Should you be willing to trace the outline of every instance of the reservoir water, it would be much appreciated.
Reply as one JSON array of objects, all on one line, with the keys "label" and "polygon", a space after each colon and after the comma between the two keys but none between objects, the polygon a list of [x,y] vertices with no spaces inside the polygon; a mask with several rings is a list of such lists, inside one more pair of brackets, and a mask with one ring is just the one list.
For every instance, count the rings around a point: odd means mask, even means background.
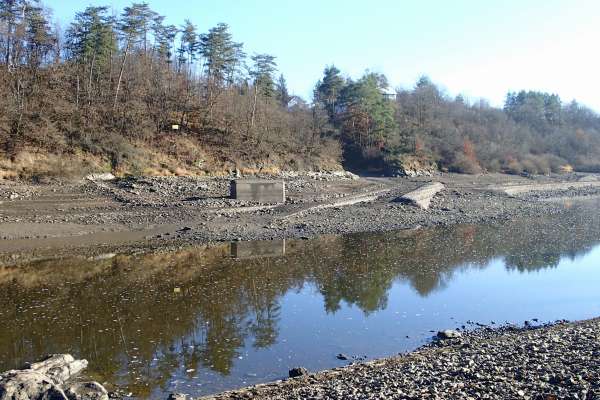
[{"label": "reservoir water", "polygon": [[[12,369],[51,353],[69,353],[89,360],[88,376],[110,387],[117,386],[139,398],[164,398],[168,392],[181,392],[196,396],[284,378],[291,367],[302,366],[314,371],[344,365],[353,360],[378,358],[409,351],[429,341],[438,330],[449,328],[474,329],[477,323],[490,325],[552,322],[561,319],[576,320],[600,316],[600,216],[598,204],[574,205],[564,214],[533,220],[516,220],[499,224],[471,225],[393,232],[320,237],[315,240],[242,243],[190,247],[171,252],[108,256],[91,259],[78,257],[0,268],[0,370]],[[344,361],[335,357],[342,352],[351,360]]]}]

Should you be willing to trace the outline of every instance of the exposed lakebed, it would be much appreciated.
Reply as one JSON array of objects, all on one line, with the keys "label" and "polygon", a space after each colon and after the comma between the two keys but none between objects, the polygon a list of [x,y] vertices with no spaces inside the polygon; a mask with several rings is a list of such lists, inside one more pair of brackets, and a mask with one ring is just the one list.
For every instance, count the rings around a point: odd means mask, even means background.
[{"label": "exposed lakebed", "polygon": [[[291,367],[302,366],[314,371],[344,365],[356,357],[371,359],[409,351],[427,342],[438,329],[477,327],[468,321],[485,324],[519,323],[535,319],[540,323],[562,319],[576,320],[600,316],[600,217],[597,204],[574,206],[564,214],[541,219],[512,221],[494,225],[461,225],[452,227],[342,236],[326,236],[310,241],[242,242],[218,246],[190,247],[179,251],[108,257],[92,260],[76,258],[42,261],[27,265],[0,268],[0,370],[14,368],[49,353],[70,353],[90,360],[89,376],[141,397],[163,397],[172,391],[200,395],[282,378]],[[349,361],[335,358],[341,352]]]}]

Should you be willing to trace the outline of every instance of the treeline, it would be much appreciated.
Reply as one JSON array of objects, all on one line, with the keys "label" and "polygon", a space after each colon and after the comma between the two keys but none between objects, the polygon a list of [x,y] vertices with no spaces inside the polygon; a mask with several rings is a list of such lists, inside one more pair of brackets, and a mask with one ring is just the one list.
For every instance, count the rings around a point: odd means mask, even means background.
[{"label": "treeline", "polygon": [[205,172],[242,167],[266,170],[270,167],[296,169],[335,167],[341,162],[348,167],[396,171],[408,159],[424,160],[446,170],[471,173],[490,171],[545,173],[573,168],[587,171],[600,170],[600,116],[575,102],[563,104],[558,96],[535,92],[508,93],[504,109],[493,108],[483,101],[472,103],[461,97],[450,98],[427,78],[421,78],[413,89],[393,91],[384,75],[368,72],[358,80],[349,79],[333,66],[326,67],[323,78],[317,83],[311,104],[289,93],[284,76],[277,71],[276,57],[269,54],[246,54],[243,44],[234,40],[227,25],[220,24],[201,33],[189,19],[179,26],[165,24],[166,19],[144,3],[134,3],[114,16],[108,7],[86,7],[63,29],[53,26],[50,12],[37,0],[0,0],[0,141],[0,177],[3,169],[18,167],[21,154],[50,154],[61,160],[96,160],[89,166],[134,173],[186,171]]},{"label": "treeline", "polygon": [[154,151],[165,153],[190,168],[218,168],[240,164],[261,166],[271,164],[300,169],[339,160],[338,141],[328,137],[320,117],[307,103],[289,93],[284,76],[277,73],[276,57],[268,54],[246,54],[242,43],[234,41],[227,25],[220,24],[201,34],[189,19],[179,26],[165,24],[165,17],[156,13],[145,3],[134,3],[115,17],[108,7],[89,7],[78,13],[65,30],[52,26],[50,12],[36,0],[0,0],[0,88],[5,95],[0,98],[0,149],[5,158],[16,159],[21,152],[33,148],[47,150],[65,155],[80,152],[108,159],[112,169],[125,168],[140,173]]},{"label": "treeline", "polygon": [[355,166],[384,168],[392,172],[409,158],[430,161],[443,170],[467,173],[496,172],[521,173],[537,173],[564,172],[573,170],[600,172],[600,115],[574,101],[564,105],[557,95],[530,91],[508,94],[503,109],[494,108],[482,100],[470,104],[462,95],[452,99],[426,77],[420,78],[413,89],[391,92],[385,75],[368,72],[358,80],[345,79],[336,67],[327,67],[315,91],[315,107],[321,107],[328,113],[329,122],[339,131],[347,161],[353,161]]}]

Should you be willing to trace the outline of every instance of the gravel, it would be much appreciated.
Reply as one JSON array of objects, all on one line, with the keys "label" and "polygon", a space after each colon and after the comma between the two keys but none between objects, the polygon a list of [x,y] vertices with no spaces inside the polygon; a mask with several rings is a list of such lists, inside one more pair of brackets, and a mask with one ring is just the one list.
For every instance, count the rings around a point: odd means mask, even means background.
[{"label": "gravel", "polygon": [[204,398],[214,400],[250,399],[485,399],[600,399],[600,319],[575,323],[559,322],[551,326],[534,327],[530,322],[522,328],[507,326],[497,329],[485,328],[442,340],[435,340],[430,344],[412,353],[287,380],[238,390]]},{"label": "gravel", "polygon": [[[493,189],[505,185],[515,185],[565,182],[572,180],[598,178],[592,175],[580,176],[576,175],[527,178],[497,174],[475,176],[450,174],[440,176],[413,178],[369,178],[353,179],[328,175],[306,176],[286,176],[287,198],[286,204],[276,205],[235,201],[227,198],[230,178],[154,177],[135,177],[106,182],[56,182],[37,185],[0,182],[0,239],[4,239],[11,257],[16,254],[24,260],[30,256],[23,245],[23,251],[10,239],[26,239],[32,241],[27,247],[40,249],[36,257],[45,257],[41,249],[47,249],[49,255],[64,246],[77,247],[86,257],[104,253],[117,253],[149,249],[170,248],[191,244],[228,241],[269,240],[316,237],[325,234],[343,234],[359,232],[380,232],[459,224],[489,224],[521,218],[527,218],[559,214],[565,211],[564,199],[599,199],[600,189],[592,187],[569,190],[527,193],[516,196],[509,196]],[[428,211],[396,201],[402,195],[431,181],[442,182],[446,188],[434,197]],[[374,194],[370,201],[343,206],[335,204]],[[109,244],[101,233],[116,232]],[[32,243],[41,240],[63,238],[49,246],[48,242]],[[0,263],[14,263],[5,259],[0,243]]]}]

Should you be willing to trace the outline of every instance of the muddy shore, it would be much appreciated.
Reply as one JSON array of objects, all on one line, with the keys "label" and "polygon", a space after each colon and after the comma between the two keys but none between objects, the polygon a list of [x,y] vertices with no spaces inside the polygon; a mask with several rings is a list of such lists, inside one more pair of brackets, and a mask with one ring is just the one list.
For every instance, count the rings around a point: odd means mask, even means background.
[{"label": "muddy shore", "polygon": [[[352,179],[327,175],[286,177],[287,201],[283,204],[255,204],[228,199],[229,178],[127,178],[108,182],[87,180],[68,183],[25,184],[3,181],[0,185],[0,261],[6,264],[19,260],[59,256],[77,251],[84,255],[176,248],[185,244],[248,240],[270,240],[286,238],[307,238],[325,234],[386,231],[465,223],[491,223],[519,218],[560,213],[571,200],[596,198],[600,195],[600,179],[599,175],[579,174],[552,176],[525,177],[494,174],[477,176],[446,174],[427,178],[368,178]],[[442,182],[446,188],[433,197],[430,208],[426,210],[397,201],[400,196],[430,182]]]},{"label": "muddy shore", "polygon": [[414,352],[385,359],[346,367],[203,398],[207,400],[276,399],[447,399],[600,399],[600,383],[598,379],[600,368],[600,319],[574,323],[560,322],[551,326],[537,327],[527,324],[523,329],[509,326],[497,329],[485,328],[469,333],[456,333],[459,337],[436,341]]}]

